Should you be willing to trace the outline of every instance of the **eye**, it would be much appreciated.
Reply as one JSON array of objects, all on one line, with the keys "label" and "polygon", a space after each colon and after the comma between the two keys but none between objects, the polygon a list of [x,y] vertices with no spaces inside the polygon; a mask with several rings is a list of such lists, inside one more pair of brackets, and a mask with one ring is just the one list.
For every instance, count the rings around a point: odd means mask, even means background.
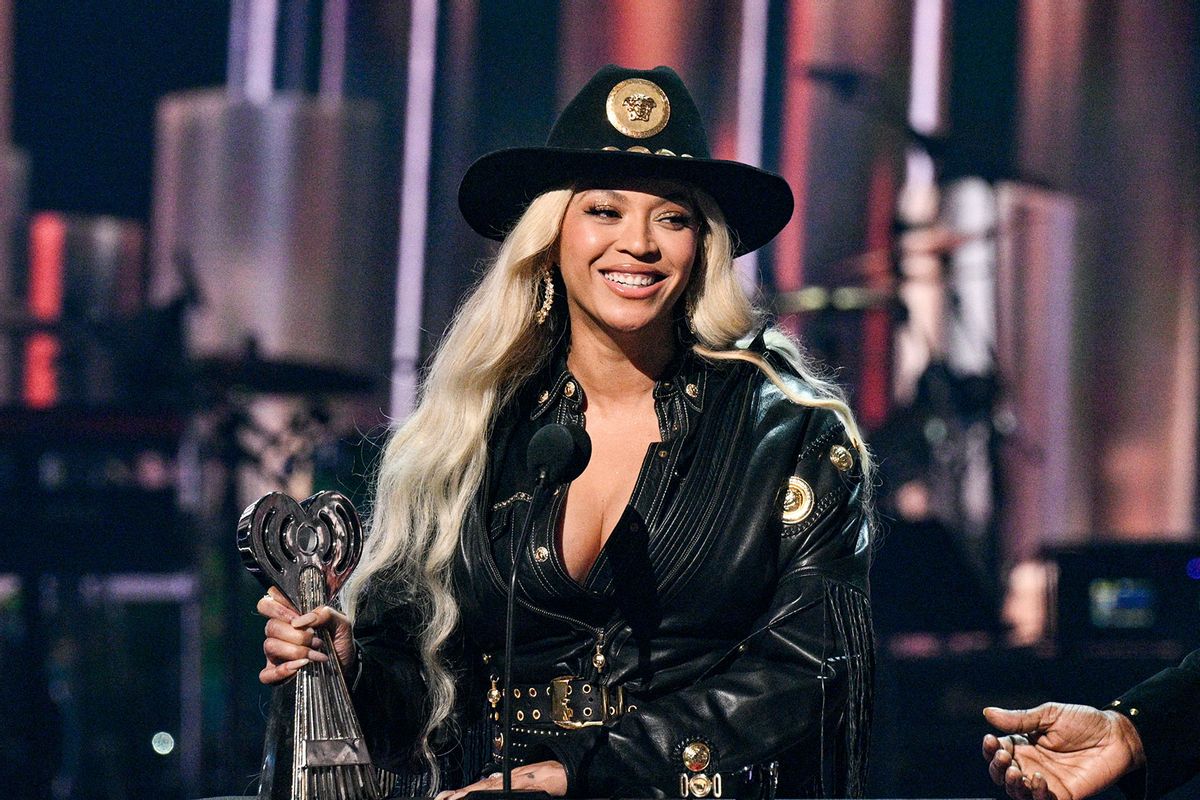
[{"label": "eye", "polygon": [[618,219],[620,215],[616,208],[609,205],[600,203],[596,203],[587,207],[585,213],[592,216],[609,219]]},{"label": "eye", "polygon": [[672,228],[677,230],[691,227],[695,224],[693,216],[686,212],[680,211],[670,211],[659,216],[658,220]]}]

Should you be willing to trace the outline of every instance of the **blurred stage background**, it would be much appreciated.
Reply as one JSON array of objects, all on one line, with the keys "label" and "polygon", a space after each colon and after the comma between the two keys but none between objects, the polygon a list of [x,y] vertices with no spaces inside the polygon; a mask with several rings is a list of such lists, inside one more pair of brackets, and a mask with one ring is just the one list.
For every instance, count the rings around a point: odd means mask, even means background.
[{"label": "blurred stage background", "polygon": [[978,753],[984,704],[1022,706],[1052,699],[1100,704],[1200,644],[1197,426],[1200,371],[1200,3],[1183,0],[629,0],[506,2],[499,0],[108,0],[92,3],[0,0],[0,496],[10,518],[0,538],[0,793],[4,798],[180,798],[249,790],[258,764],[264,725],[257,587],[237,562],[232,538],[240,508],[268,489],[342,488],[364,503],[365,478],[385,421],[407,413],[419,370],[490,247],[462,224],[454,200],[459,177],[474,157],[498,147],[542,142],[560,106],[600,64],[676,66],[705,110],[715,152],[781,171],[796,189],[798,213],[774,244],[740,265],[747,283],[847,384],[880,458],[886,538],[873,575],[881,665],[870,796],[994,796]]}]

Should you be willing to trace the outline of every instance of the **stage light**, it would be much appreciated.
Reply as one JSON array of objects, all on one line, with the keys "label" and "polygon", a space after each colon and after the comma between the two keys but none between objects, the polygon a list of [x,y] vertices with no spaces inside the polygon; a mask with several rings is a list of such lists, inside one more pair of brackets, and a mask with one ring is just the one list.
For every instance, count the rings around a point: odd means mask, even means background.
[{"label": "stage light", "polygon": [[163,756],[170,754],[175,749],[175,741],[173,736],[166,732],[161,731],[154,734],[151,741],[151,746],[156,753]]},{"label": "stage light", "polygon": [[1186,570],[1188,577],[1194,580],[1200,580],[1200,557],[1189,559],[1186,566]]}]

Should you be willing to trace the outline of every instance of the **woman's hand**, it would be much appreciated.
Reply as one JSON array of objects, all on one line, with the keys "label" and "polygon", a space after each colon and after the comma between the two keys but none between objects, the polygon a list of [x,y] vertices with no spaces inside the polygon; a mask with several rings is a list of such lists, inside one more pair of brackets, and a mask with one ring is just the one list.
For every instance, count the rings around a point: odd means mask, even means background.
[{"label": "woman's hand", "polygon": [[[259,676],[260,682],[269,685],[278,684],[294,676],[299,669],[311,661],[328,661],[329,643],[327,639],[332,638],[332,649],[344,670],[348,668],[353,660],[354,650],[351,624],[345,615],[327,606],[323,606],[306,615],[300,615],[279,589],[273,587],[257,602],[257,612],[268,618],[265,630],[264,651],[266,663]],[[323,636],[316,636],[318,628],[323,632]]]},{"label": "woman's hand", "polygon": [[[513,770],[511,784],[514,791],[519,790],[544,791],[553,796],[565,796],[567,787],[567,778],[565,769],[561,763],[556,761],[544,761],[518,767]],[[434,800],[459,800],[471,791],[482,790],[500,790],[503,786],[502,774],[497,772],[484,779],[457,790],[446,790],[439,793]]]}]

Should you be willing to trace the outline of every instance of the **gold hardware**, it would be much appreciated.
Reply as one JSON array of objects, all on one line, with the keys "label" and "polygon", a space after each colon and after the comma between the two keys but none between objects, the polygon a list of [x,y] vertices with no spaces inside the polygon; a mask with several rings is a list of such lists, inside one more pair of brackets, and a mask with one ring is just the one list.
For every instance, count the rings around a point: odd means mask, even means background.
[{"label": "gold hardware", "polygon": [[496,678],[491,678],[491,686],[487,693],[487,699],[494,710],[497,706],[502,698],[502,694],[498,688]]},{"label": "gold hardware", "polygon": [[700,798],[708,796],[712,789],[712,782],[705,774],[699,774],[691,777],[688,781],[688,787],[692,796]]},{"label": "gold hardware", "polygon": [[707,768],[711,761],[711,751],[708,745],[700,741],[695,741],[686,745],[682,752],[682,759],[685,766],[690,772],[701,772]]},{"label": "gold hardware", "polygon": [[688,383],[685,388],[685,393],[690,397],[694,399],[698,397],[699,393],[699,389],[697,384],[693,383]]},{"label": "gold hardware", "polygon": [[532,712],[532,718],[535,720],[539,720],[541,715],[540,710],[536,709],[535,708]]},{"label": "gold hardware", "polygon": [[1128,712],[1130,716],[1134,716],[1138,715],[1139,711],[1136,707],[1134,708],[1130,708],[1129,712]]},{"label": "gold hardware", "polygon": [[513,689],[513,694],[514,698],[518,698],[518,700],[521,696],[521,690],[519,689]]},{"label": "gold hardware", "polygon": [[544,563],[549,559],[550,553],[549,549],[544,546],[539,546],[535,548],[533,556],[535,561],[539,563]]},{"label": "gold hardware", "polygon": [[523,721],[524,719],[524,712],[520,710],[516,711],[516,717],[518,721]]},{"label": "gold hardware", "polygon": [[670,117],[670,103],[664,91],[653,82],[638,77],[619,82],[610,92],[606,102],[606,115],[611,125],[624,135],[637,139],[643,139],[653,136],[665,128]]},{"label": "gold hardware", "polygon": [[528,691],[528,697],[532,698],[537,696],[537,691],[536,687],[531,687]]},{"label": "gold hardware", "polygon": [[808,483],[798,476],[791,476],[788,480],[782,504],[782,519],[784,523],[791,524],[799,523],[808,517],[814,506],[814,494]]},{"label": "gold hardware", "polygon": [[[550,684],[551,702],[551,717],[554,723],[562,728],[571,729],[602,725],[604,720],[597,720],[577,721],[573,719],[574,711],[568,704],[568,697],[571,692],[571,676],[560,676],[552,680]],[[591,708],[584,708],[584,716],[591,716]],[[584,688],[590,692],[590,685]]]},{"label": "gold hardware", "polygon": [[574,396],[576,392],[576,385],[573,381],[568,381],[564,386],[563,391],[564,397],[570,398]]},{"label": "gold hardware", "polygon": [[676,154],[672,151],[666,148],[662,148],[655,151],[655,155],[675,156]]},{"label": "gold hardware", "polygon": [[845,472],[849,470],[853,467],[854,461],[853,456],[847,448],[839,444],[835,444],[830,448],[829,457],[834,466],[841,472]]},{"label": "gold hardware", "polygon": [[658,456],[661,458],[666,458],[669,454],[669,452],[665,449],[660,449],[658,452]]},{"label": "gold hardware", "polygon": [[550,395],[549,390],[543,390],[538,396],[537,401],[539,405],[545,403],[549,399]]}]

